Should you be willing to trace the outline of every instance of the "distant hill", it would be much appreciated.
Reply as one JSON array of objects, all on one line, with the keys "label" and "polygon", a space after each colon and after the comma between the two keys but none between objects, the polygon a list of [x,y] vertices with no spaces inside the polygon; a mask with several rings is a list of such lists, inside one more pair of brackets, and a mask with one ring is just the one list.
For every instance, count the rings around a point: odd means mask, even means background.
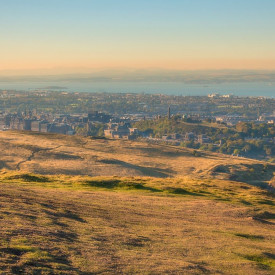
[{"label": "distant hill", "polygon": [[174,177],[183,177],[187,176],[196,177],[216,177],[233,180],[246,181],[253,181],[254,184],[265,184],[272,181],[275,166],[267,163],[248,159],[207,152],[200,152],[196,155],[192,149],[162,145],[149,144],[144,142],[137,142],[122,140],[94,139],[88,137],[74,136],[68,136],[53,134],[45,134],[29,132],[6,131],[0,133],[1,163],[0,161],[1,168],[44,174],[87,175],[92,176],[146,176],[163,178]]}]

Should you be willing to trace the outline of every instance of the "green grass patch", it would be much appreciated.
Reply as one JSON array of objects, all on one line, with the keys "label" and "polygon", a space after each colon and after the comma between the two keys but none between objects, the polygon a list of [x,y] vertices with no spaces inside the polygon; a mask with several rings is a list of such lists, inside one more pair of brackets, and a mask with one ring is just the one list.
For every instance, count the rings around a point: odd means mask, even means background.
[{"label": "green grass patch", "polygon": [[155,188],[146,186],[144,184],[137,182],[130,181],[126,181],[115,179],[114,180],[110,179],[111,180],[100,180],[102,181],[91,180],[84,183],[80,183],[80,185],[84,185],[88,186],[93,187],[108,189],[118,189],[133,190],[141,190],[153,192],[160,192],[162,191]]},{"label": "green grass patch", "polygon": [[259,255],[255,254],[248,254],[242,255],[242,257],[248,260],[256,263],[259,268],[264,269],[270,270],[274,268],[275,266],[274,254],[266,253],[264,254]]},{"label": "green grass patch", "polygon": [[[246,189],[244,183],[241,183],[218,179],[201,179],[199,180],[186,177],[184,178],[171,178],[163,179],[148,177],[98,177],[80,176],[58,175],[40,175],[29,173],[23,173],[11,171],[3,171],[0,174],[0,181],[9,183],[33,185],[47,188],[95,191],[98,190],[105,191],[123,191],[142,192],[149,195],[150,194],[164,196],[174,196],[193,197],[220,201],[226,203],[241,204],[247,206],[259,206],[262,212],[267,211],[271,212],[269,208],[275,206],[274,194],[255,186],[249,186],[248,183]],[[271,213],[267,219],[274,217]]]},{"label": "green grass patch", "polygon": [[[270,274],[274,267],[275,256],[271,253],[274,237],[274,206],[270,204],[258,204],[259,200],[274,200],[258,187],[241,188],[247,184],[214,179],[170,178],[163,179],[144,177],[97,177],[61,175],[49,176],[15,172],[0,173],[0,234],[0,270],[6,274],[158,274],[242,274],[247,272],[253,274]],[[44,176],[48,181],[38,181]],[[241,200],[251,202],[244,205]],[[270,220],[263,225],[264,219]],[[260,219],[253,219],[258,215]]]}]

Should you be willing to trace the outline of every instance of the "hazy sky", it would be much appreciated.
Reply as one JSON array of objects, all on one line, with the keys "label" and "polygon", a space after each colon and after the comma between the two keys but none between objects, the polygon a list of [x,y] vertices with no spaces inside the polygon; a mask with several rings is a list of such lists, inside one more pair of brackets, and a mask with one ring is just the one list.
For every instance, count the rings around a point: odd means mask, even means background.
[{"label": "hazy sky", "polygon": [[145,68],[182,69],[275,69],[275,0],[270,0],[0,0],[0,70],[19,70],[48,69],[53,72],[64,71],[84,71],[89,68]]}]

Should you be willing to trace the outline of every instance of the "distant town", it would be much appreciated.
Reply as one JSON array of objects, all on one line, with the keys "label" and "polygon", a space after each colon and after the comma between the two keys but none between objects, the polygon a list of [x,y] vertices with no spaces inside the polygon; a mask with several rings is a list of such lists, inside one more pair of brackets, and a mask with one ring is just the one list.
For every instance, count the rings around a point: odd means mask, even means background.
[{"label": "distant town", "polygon": [[267,158],[273,161],[275,150],[275,99],[262,97],[237,97],[229,93],[222,95],[215,93],[203,96],[186,97],[182,96],[154,95],[143,94],[73,93],[42,90],[30,91],[1,91],[0,92],[0,130],[19,130],[70,135],[78,135],[133,140],[138,139],[153,142],[164,143],[196,149],[216,151],[229,154],[259,158]]}]

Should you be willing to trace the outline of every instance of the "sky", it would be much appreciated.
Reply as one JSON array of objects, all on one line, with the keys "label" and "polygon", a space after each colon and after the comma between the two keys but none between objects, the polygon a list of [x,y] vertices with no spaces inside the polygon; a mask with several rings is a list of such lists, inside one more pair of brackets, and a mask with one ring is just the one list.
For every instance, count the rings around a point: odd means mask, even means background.
[{"label": "sky", "polygon": [[45,73],[84,72],[97,69],[131,69],[200,70],[240,69],[259,70],[275,70],[275,53],[274,49],[275,41],[275,0],[269,0],[0,0],[0,72],[12,73],[27,72]]}]

